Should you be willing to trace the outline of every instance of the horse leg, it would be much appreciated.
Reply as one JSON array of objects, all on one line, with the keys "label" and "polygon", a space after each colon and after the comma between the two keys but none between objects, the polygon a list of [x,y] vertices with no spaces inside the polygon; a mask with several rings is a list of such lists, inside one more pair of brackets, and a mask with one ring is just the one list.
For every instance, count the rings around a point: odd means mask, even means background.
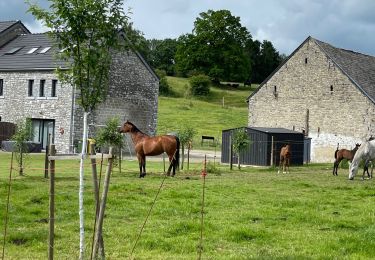
[{"label": "horse leg", "polygon": [[139,178],[142,178],[142,157],[141,156],[137,154],[137,156],[139,164],[140,174]]},{"label": "horse leg", "polygon": [[137,154],[137,156],[139,164],[140,174],[139,178],[141,178],[145,177],[146,173],[145,172],[145,156],[143,155]]},{"label": "horse leg", "polygon": [[175,174],[175,170],[174,161],[173,155],[171,156],[172,155],[168,155],[169,159],[169,166],[167,172],[167,176],[170,176],[170,174],[173,167],[173,172],[172,176],[176,175]]},{"label": "horse leg", "polygon": [[280,156],[279,165],[277,174],[278,173],[279,175],[280,171],[281,168],[283,163],[283,158],[284,157]]},{"label": "horse leg", "polygon": [[142,177],[145,177],[146,175],[146,158],[144,155],[142,159],[144,160],[142,160],[143,162],[142,166],[143,170]]},{"label": "horse leg", "polygon": [[333,171],[333,175],[337,175],[335,176],[339,175],[337,174],[338,166],[339,162],[338,164],[337,158],[334,163]]},{"label": "horse leg", "polygon": [[290,173],[290,167],[289,169],[290,163],[290,158],[288,157],[286,161],[286,169],[287,167],[286,172],[289,173]]}]

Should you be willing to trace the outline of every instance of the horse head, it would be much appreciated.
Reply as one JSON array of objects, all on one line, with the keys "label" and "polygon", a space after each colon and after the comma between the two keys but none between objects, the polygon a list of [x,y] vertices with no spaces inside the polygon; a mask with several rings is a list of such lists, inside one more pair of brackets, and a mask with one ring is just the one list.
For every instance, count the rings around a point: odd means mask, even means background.
[{"label": "horse head", "polygon": [[353,180],[358,170],[358,162],[356,161],[354,162],[352,162],[350,166],[349,173],[349,180]]},{"label": "horse head", "polygon": [[118,129],[119,133],[125,133],[130,132],[132,131],[134,126],[131,122],[127,121]]}]

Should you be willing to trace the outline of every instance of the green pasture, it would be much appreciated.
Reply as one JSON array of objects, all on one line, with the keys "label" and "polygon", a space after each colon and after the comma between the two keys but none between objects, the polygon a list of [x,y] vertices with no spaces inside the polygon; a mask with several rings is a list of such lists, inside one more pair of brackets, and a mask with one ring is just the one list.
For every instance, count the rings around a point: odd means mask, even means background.
[{"label": "green pasture", "polygon": [[[227,165],[208,163],[209,172],[206,178],[202,259],[373,259],[375,252],[375,189],[373,180],[362,181],[358,176],[354,181],[347,181],[347,169],[339,169],[339,177],[332,176],[332,164],[312,164],[308,166],[292,167],[290,174],[277,174],[275,168],[247,167],[230,171]],[[202,190],[201,163],[190,165],[190,171],[179,172],[174,178],[167,178],[133,254],[133,259],[197,259],[200,235]],[[153,162],[149,160],[147,165],[148,175],[143,179],[139,179],[137,161],[123,161],[121,174],[115,167],[111,180],[103,233],[107,259],[129,259],[134,243],[164,177],[162,162]],[[19,176],[14,170],[11,188],[7,237],[5,247],[5,259],[47,259],[49,180],[43,178],[43,155],[30,155],[26,162],[25,176]],[[79,248],[79,224],[78,209],[79,161],[57,161],[56,166],[56,184],[55,259],[77,259]],[[93,229],[94,199],[90,167],[87,163],[85,178],[85,236],[86,252],[85,259],[89,259]],[[0,153],[0,237],[2,245],[10,163],[10,153]]]},{"label": "green pasture", "polygon": [[[220,88],[211,86],[210,93],[207,97],[191,97],[188,93],[189,84],[187,78],[168,77],[168,81],[174,93],[174,97],[159,97],[158,118],[158,123],[157,130],[158,134],[164,134],[172,132],[176,132],[186,126],[192,127],[196,132],[193,144],[195,148],[200,148],[201,136],[204,135],[213,136],[220,143],[222,130],[232,128],[246,126],[248,121],[248,111],[246,99],[256,87],[254,84],[252,87],[240,87],[237,89],[224,86]],[[211,147],[202,147],[206,149]]]}]

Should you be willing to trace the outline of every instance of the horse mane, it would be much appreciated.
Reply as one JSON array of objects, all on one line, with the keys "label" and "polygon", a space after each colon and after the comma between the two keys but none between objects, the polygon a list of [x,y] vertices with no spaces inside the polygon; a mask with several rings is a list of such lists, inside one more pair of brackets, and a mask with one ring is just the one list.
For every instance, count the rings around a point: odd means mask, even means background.
[{"label": "horse mane", "polygon": [[146,135],[146,134],[141,131],[138,127],[131,122],[130,121],[126,121],[126,123],[131,125],[132,127],[132,131],[130,132],[139,132]]}]

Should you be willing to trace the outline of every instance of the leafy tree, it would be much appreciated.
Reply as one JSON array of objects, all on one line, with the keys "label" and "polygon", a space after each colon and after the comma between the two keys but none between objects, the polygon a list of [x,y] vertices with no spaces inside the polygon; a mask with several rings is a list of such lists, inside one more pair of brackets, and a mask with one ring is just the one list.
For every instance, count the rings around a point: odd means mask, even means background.
[{"label": "leafy tree", "polygon": [[13,151],[14,150],[19,169],[19,175],[23,175],[24,163],[25,156],[28,152],[28,148],[26,142],[27,141],[29,141],[32,137],[32,123],[30,119],[26,119],[26,121],[24,122],[19,122],[17,125],[16,132],[11,138],[11,140],[15,141],[14,147]]},{"label": "leafy tree", "polygon": [[215,81],[225,80],[226,81],[243,81],[250,77],[250,59],[245,50],[247,43],[252,40],[251,35],[246,28],[241,25],[240,18],[234,16],[227,10],[221,10],[217,11],[209,10],[206,12],[201,13],[194,23],[194,28],[192,34],[187,34],[180,37],[178,43],[176,54],[176,68],[179,73],[186,76],[192,71],[196,71],[199,73],[208,75]]},{"label": "leafy tree", "polygon": [[121,148],[123,144],[123,137],[121,133],[119,133],[118,129],[119,123],[119,119],[115,117],[107,120],[106,125],[105,127],[100,129],[96,135],[95,137],[96,143],[99,147],[110,146],[119,147]]},{"label": "leafy tree", "polygon": [[167,39],[161,40],[153,39],[148,41],[149,45],[149,53],[148,60],[153,68],[163,70],[170,76],[175,75],[175,55],[178,43],[176,39]]},{"label": "leafy tree", "polygon": [[126,37],[129,41],[126,41],[126,46],[134,50],[139,52],[147,61],[149,61],[150,51],[148,40],[147,41],[143,34],[144,33],[139,30],[135,29],[132,22],[129,22],[123,29],[125,32]]},{"label": "leafy tree", "polygon": [[29,11],[39,20],[43,22],[51,30],[50,34],[55,41],[57,46],[61,51],[57,57],[67,62],[68,70],[59,70],[58,74],[61,81],[67,82],[76,87],[79,92],[79,102],[83,110],[83,140],[80,170],[79,207],[80,225],[80,250],[79,259],[84,259],[84,212],[83,207],[84,171],[83,167],[87,141],[87,120],[88,114],[96,108],[98,104],[102,102],[106,96],[106,91],[108,87],[108,83],[112,51],[121,47],[120,38],[118,32],[127,26],[127,17],[123,10],[123,4],[121,0],[50,0],[51,4],[47,11],[34,4],[29,3]]},{"label": "leafy tree", "polygon": [[245,129],[243,128],[239,128],[241,129],[236,129],[234,132],[232,142],[233,147],[233,151],[238,155],[238,169],[241,170],[240,163],[241,154],[247,149],[251,142]]},{"label": "leafy tree", "polygon": [[261,44],[259,41],[255,41],[251,46],[248,46],[250,50],[250,54],[252,58],[253,62],[252,79],[254,83],[260,83],[264,80],[276,69],[283,59],[283,56],[280,56],[278,52],[270,41],[264,40]]},{"label": "leafy tree", "polygon": [[[184,161],[184,153],[185,148],[187,145],[188,151],[188,155],[191,148],[191,144],[193,140],[193,138],[196,133],[196,131],[190,126],[184,126],[178,133],[179,139],[180,139],[182,154],[182,158],[181,169],[183,169]],[[189,165],[188,163],[188,167],[189,169]]]}]

